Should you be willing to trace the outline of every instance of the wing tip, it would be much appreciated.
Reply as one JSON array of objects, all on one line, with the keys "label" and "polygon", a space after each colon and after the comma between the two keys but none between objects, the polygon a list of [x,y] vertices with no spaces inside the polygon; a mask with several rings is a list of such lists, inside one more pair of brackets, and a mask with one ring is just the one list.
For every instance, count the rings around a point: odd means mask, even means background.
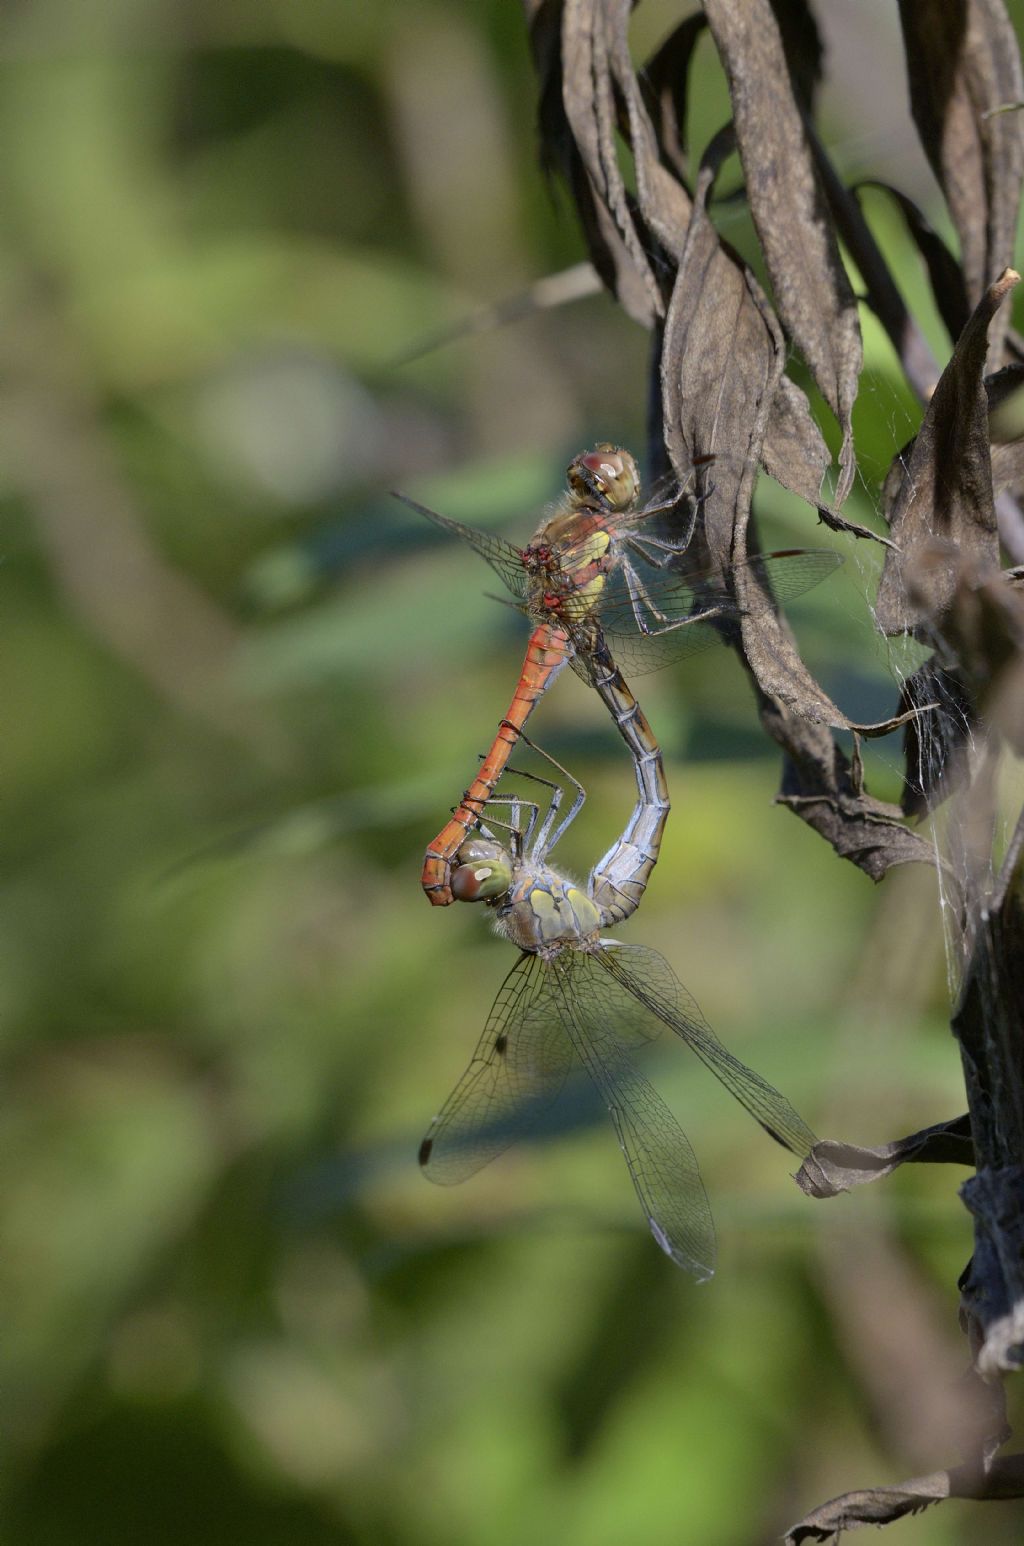
[{"label": "wing tip", "polygon": [[662,1251],[678,1266],[692,1275],[699,1284],[708,1281],[714,1276],[714,1266],[700,1262],[673,1244],[662,1227],[654,1217],[649,1215],[648,1222],[651,1234]]}]

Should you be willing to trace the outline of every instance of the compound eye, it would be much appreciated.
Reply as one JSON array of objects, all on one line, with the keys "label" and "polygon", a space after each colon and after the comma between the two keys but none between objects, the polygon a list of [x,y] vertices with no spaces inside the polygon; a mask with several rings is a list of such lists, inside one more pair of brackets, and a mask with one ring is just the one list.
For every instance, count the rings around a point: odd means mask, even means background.
[{"label": "compound eye", "polygon": [[635,460],[624,448],[604,444],[579,459],[590,474],[596,489],[616,509],[626,509],[636,497],[639,491],[639,475]]},{"label": "compound eye", "polygon": [[482,858],[461,865],[453,871],[450,884],[453,895],[457,900],[468,902],[493,900],[506,894],[511,883],[511,867],[506,861],[490,858]]}]

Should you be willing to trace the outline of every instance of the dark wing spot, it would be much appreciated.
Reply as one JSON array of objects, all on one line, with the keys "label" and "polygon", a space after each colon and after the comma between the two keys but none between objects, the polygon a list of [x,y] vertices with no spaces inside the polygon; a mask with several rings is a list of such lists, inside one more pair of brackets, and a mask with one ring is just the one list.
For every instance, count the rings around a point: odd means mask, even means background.
[{"label": "dark wing spot", "polygon": [[428,1163],[430,1158],[433,1144],[432,1138],[428,1137],[422,1141],[419,1150],[418,1157],[419,1165],[422,1167]]},{"label": "dark wing spot", "polygon": [[507,1036],[503,1032],[495,1039],[494,1050],[500,1056],[504,1055],[507,1047]]},{"label": "dark wing spot", "polygon": [[768,1124],[762,1121],[760,1124],[765,1132],[775,1141],[781,1146],[788,1149],[790,1146],[784,1138]]}]

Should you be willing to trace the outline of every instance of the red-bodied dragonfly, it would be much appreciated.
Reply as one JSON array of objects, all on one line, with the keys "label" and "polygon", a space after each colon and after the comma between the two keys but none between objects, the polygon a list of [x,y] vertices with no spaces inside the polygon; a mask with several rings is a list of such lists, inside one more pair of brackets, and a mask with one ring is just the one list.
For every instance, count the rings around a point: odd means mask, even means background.
[{"label": "red-bodied dragonfly", "polygon": [[[496,926],[522,953],[499,990],[470,1064],[424,1137],[418,1159],[429,1180],[450,1185],[468,1178],[531,1128],[558,1095],[574,1062],[582,1062],[608,1110],[654,1240],[673,1261],[703,1280],[713,1275],[715,1248],[714,1224],[693,1149],[673,1114],[634,1063],[633,1053],[668,1026],[697,1055],[773,1139],[802,1160],[816,1141],[812,1131],[781,1093],[724,1047],[662,956],[653,950],[604,938],[601,933],[621,915],[601,900],[608,873],[614,877],[613,896],[629,886],[637,860],[627,831],[592,874],[585,889],[548,864],[549,854],[583,805],[583,786],[554,764],[576,791],[572,806],[556,827],[562,786],[540,778],[552,792],[543,820],[537,803],[497,794],[487,800],[479,834],[463,840],[451,884],[456,901],[483,901],[493,910]],[[501,842],[492,827],[506,827],[510,838]]]},{"label": "red-bodied dragonfly", "polygon": [[[635,673],[683,658],[721,639],[721,625],[806,592],[832,572],[842,559],[830,550],[790,550],[758,556],[733,570],[738,592],[757,598],[745,604],[723,590],[718,575],[682,575],[677,567],[693,530],[680,542],[655,533],[654,518],[680,506],[687,492],[678,488],[668,502],[641,505],[639,475],[634,457],[623,448],[603,443],[573,459],[567,470],[567,492],[524,549],[451,519],[399,493],[398,497],[426,518],[469,543],[497,572],[534,626],[512,700],[477,774],[450,819],[426,851],[421,884],[433,905],[447,905],[454,899],[449,882],[453,858],[484,807],[536,702],[568,661],[599,693],[601,670],[594,667],[601,647]],[[701,498],[693,500],[693,521]]]}]

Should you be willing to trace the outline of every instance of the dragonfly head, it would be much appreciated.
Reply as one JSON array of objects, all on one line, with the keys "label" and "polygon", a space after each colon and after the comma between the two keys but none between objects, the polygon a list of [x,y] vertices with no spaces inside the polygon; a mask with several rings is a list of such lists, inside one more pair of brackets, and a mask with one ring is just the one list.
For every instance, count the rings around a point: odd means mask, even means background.
[{"label": "dragonfly head", "polygon": [[451,890],[457,900],[470,902],[481,901],[494,901],[506,895],[512,883],[512,861],[508,852],[496,841],[474,836],[462,844],[456,856],[457,865],[451,876]]},{"label": "dragonfly head", "polygon": [[567,478],[570,491],[577,498],[593,502],[616,511],[624,511],[630,507],[639,493],[640,481],[636,461],[626,449],[607,443],[599,443],[592,451],[580,454],[568,465]]}]

